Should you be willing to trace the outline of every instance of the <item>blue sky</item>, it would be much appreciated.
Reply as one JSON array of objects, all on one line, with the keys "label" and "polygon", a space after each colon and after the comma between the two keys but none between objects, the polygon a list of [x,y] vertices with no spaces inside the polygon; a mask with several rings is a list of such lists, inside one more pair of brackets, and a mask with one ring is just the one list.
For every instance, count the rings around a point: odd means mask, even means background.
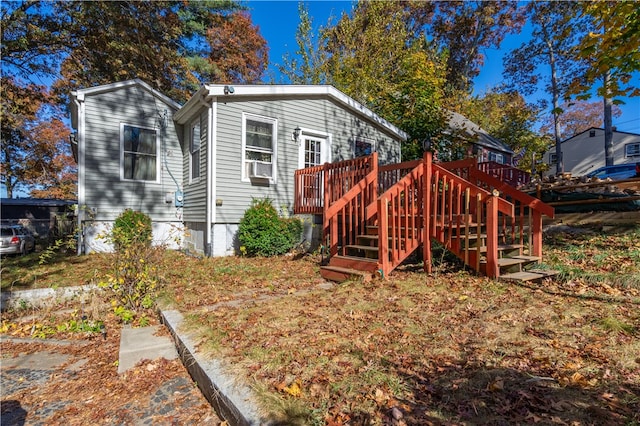
[{"label": "blue sky", "polygon": [[[251,0],[242,2],[249,7],[253,22],[258,26],[263,37],[268,41],[270,62],[269,75],[275,75],[277,71],[273,64],[282,63],[282,57],[287,51],[292,55],[296,48],[295,35],[299,21],[298,10],[298,0]],[[524,40],[525,34],[508,35],[503,42],[500,50],[489,49],[484,52],[486,57],[484,65],[480,74],[474,81],[475,92],[480,94],[500,83],[502,76],[502,57],[504,53],[519,46]],[[329,17],[333,15],[335,23],[343,11],[351,12],[352,1],[333,1],[315,0],[306,2],[314,27],[325,26]],[[620,131],[640,133],[640,97],[624,99],[625,105],[621,105],[622,115],[614,119],[613,124]],[[636,72],[635,85],[640,87],[640,77]],[[545,95],[539,92],[538,96]]]}]

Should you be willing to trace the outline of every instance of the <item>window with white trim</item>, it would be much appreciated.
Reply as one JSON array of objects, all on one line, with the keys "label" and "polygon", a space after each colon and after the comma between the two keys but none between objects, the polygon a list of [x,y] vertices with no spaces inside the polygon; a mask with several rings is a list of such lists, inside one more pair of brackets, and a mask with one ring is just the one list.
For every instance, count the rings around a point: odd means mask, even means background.
[{"label": "window with white trim", "polygon": [[192,123],[190,130],[190,181],[198,180],[200,176],[200,156],[201,151],[200,147],[201,143],[200,134],[200,121],[199,119]]},{"label": "window with white trim", "polygon": [[157,133],[155,129],[151,128],[146,128],[129,125],[121,123],[121,177],[125,180],[150,181],[157,181],[158,173],[158,151],[159,145],[157,139]]},{"label": "window with white trim", "polygon": [[304,137],[304,168],[317,166],[323,164],[322,159],[322,144],[323,140],[311,137]]},{"label": "window with white trim", "polygon": [[243,114],[243,150],[244,154],[243,161],[243,179],[260,178],[275,180],[276,153],[277,143],[277,120],[271,118],[247,114]]},{"label": "window with white trim", "polygon": [[491,161],[495,162],[499,164],[504,164],[505,162],[505,158],[503,154],[493,152],[489,151],[488,153],[488,157],[489,161]]},{"label": "window with white trim", "polygon": [[549,164],[557,164],[557,154],[553,153],[550,153],[549,156]]},{"label": "window with white trim", "polygon": [[630,143],[625,145],[625,157],[640,157],[640,142],[636,142],[638,143]]},{"label": "window with white trim", "polygon": [[354,158],[371,155],[375,150],[375,145],[373,141],[364,139],[356,139],[354,143]]}]

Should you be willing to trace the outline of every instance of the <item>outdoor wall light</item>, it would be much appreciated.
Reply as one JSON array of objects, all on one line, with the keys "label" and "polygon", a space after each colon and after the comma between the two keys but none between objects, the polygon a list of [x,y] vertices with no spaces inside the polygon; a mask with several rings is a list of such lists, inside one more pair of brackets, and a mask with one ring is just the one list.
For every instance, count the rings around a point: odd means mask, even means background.
[{"label": "outdoor wall light", "polygon": [[295,142],[299,143],[300,141],[301,130],[300,127],[296,127],[293,131],[292,134],[292,138]]},{"label": "outdoor wall light", "polygon": [[233,94],[235,90],[233,86],[227,85],[225,85],[223,90],[225,95]]}]

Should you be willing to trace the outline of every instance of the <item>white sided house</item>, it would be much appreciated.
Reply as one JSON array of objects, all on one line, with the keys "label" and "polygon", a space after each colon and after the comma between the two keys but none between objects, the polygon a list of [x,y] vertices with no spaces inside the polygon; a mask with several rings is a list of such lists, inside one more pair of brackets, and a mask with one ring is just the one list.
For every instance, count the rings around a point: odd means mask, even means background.
[{"label": "white sided house", "polygon": [[[569,173],[573,176],[582,176],[601,167],[605,166],[604,129],[593,127],[561,142],[563,160],[565,173]],[[613,131],[613,143],[614,165],[640,162],[640,134],[617,131]],[[554,175],[557,159],[555,147],[553,147],[544,154],[543,160],[550,165],[550,169],[545,175]]]},{"label": "white sided house", "polygon": [[101,236],[108,231],[119,214],[127,208],[144,212],[152,218],[155,242],[177,247],[181,244],[182,233],[181,208],[174,197],[182,187],[182,151],[173,121],[173,115],[181,106],[138,79],[78,90],[71,93],[71,123],[75,133],[72,142],[78,166],[78,225],[80,230],[79,253],[111,250],[111,246]]},{"label": "white sided house", "polygon": [[[126,207],[141,211],[151,216],[154,226],[154,239],[158,242],[179,241],[182,247],[211,256],[231,255],[238,252],[237,230],[240,221],[253,199],[269,198],[282,215],[293,215],[294,195],[294,170],[377,153],[381,164],[399,162],[401,158],[401,142],[407,138],[406,134],[368,109],[331,86],[281,85],[203,85],[183,107],[136,79],[72,92],[72,125],[77,131],[79,225],[82,231],[81,252],[110,249],[99,236]],[[310,240],[312,236],[314,216],[310,215],[305,222],[305,238]]]},{"label": "white sided house", "polygon": [[[269,198],[282,215],[293,215],[294,195],[294,170],[367,155],[377,151],[381,164],[399,162],[401,157],[401,141],[406,140],[406,134],[332,86],[292,85],[204,85],[173,118],[182,132],[184,197],[184,223],[188,231],[186,238],[188,247],[212,256],[230,255],[238,251],[237,230],[240,221],[253,199]],[[313,216],[309,216],[305,223],[305,239],[313,239]]]}]

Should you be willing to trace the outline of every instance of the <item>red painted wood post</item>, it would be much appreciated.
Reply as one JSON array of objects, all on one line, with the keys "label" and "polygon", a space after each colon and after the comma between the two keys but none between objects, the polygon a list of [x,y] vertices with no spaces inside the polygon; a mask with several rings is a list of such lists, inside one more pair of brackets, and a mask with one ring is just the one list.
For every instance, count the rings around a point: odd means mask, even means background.
[{"label": "red painted wood post", "polygon": [[498,198],[495,194],[490,196],[487,201],[486,229],[487,259],[487,268],[486,273],[489,278],[496,278],[499,276],[498,257]]},{"label": "red painted wood post", "polygon": [[388,219],[388,200],[381,197],[377,201],[378,223],[378,237],[379,257],[378,262],[379,268],[383,277],[386,277],[390,270],[389,259],[389,249],[388,242],[389,244],[388,231],[389,226]]},{"label": "red painted wood post", "polygon": [[432,260],[431,237],[431,204],[433,187],[431,182],[432,176],[432,156],[431,152],[425,152],[423,162],[424,172],[423,176],[424,182],[424,190],[423,219],[424,223],[423,232],[423,259],[424,269],[428,274],[432,273]]},{"label": "red painted wood post", "polygon": [[533,255],[541,258],[542,260],[542,239],[543,235],[542,228],[542,214],[538,211],[534,209],[533,212],[532,228],[533,250]]},{"label": "red painted wood post", "polygon": [[[330,206],[330,194],[333,189],[330,185],[329,174],[330,163],[326,162],[323,166],[322,176],[323,180],[323,187],[324,191],[323,196],[323,244],[326,244],[330,245],[327,248],[330,256],[335,253],[331,253],[331,247],[335,242],[337,240],[333,240],[334,236],[329,228],[330,224],[327,217],[327,212]],[[337,228],[335,234],[335,238],[337,238]]]}]

